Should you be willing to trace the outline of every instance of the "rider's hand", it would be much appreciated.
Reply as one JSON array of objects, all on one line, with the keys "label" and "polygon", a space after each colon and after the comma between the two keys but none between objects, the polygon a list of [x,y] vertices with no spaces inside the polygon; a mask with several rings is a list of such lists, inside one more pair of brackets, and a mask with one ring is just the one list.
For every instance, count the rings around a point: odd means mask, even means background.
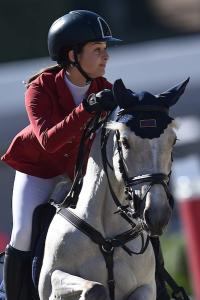
[{"label": "rider's hand", "polygon": [[88,96],[88,98],[83,100],[83,105],[85,109],[89,112],[109,111],[110,111],[114,110],[117,106],[117,104],[114,99],[112,91],[108,89],[104,89],[96,94],[92,94]]}]

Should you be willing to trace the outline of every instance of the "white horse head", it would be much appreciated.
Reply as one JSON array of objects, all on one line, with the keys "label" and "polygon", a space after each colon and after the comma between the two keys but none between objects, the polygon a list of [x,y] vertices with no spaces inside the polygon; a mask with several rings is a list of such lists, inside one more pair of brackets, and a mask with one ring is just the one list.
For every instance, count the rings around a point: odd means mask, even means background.
[{"label": "white horse head", "polygon": [[173,204],[173,198],[169,191],[168,185],[170,177],[172,161],[172,151],[176,141],[175,123],[169,115],[169,108],[176,103],[184,91],[189,79],[165,92],[155,96],[148,92],[136,93],[126,89],[121,80],[116,81],[113,88],[113,92],[116,100],[122,109],[118,114],[117,122],[110,122],[106,127],[112,131],[117,132],[115,147],[113,158],[113,168],[117,181],[130,188],[135,196],[132,200],[133,204],[134,215],[136,215],[143,219],[144,223],[144,227],[151,236],[161,235],[171,216]]}]

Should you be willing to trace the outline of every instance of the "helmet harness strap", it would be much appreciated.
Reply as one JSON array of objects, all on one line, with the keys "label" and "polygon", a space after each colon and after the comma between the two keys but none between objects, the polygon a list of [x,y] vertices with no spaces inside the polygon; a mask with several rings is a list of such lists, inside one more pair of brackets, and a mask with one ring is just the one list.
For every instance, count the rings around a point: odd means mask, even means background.
[{"label": "helmet harness strap", "polygon": [[90,83],[92,81],[92,77],[91,79],[88,74],[84,71],[80,64],[78,60],[77,49],[75,48],[73,49],[75,62],[73,64],[79,71],[86,80],[86,83]]}]

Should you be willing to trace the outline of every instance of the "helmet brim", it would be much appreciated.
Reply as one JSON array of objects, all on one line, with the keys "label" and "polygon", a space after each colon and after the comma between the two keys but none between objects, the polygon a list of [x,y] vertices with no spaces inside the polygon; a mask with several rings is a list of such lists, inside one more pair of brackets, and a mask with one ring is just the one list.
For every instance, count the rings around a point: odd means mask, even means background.
[{"label": "helmet brim", "polygon": [[106,37],[102,40],[109,42],[110,43],[115,43],[122,42],[122,40],[117,38],[111,37]]}]

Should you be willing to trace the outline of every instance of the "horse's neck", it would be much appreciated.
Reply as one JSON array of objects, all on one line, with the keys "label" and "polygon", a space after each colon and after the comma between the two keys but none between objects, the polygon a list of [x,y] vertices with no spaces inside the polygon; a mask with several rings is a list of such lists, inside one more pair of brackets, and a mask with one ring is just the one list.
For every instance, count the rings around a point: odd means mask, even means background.
[{"label": "horse's neck", "polygon": [[[112,198],[108,184],[107,178],[105,173],[103,169],[100,148],[100,133],[98,133],[93,144],[88,162],[86,174],[84,178],[83,185],[79,198],[78,204],[75,212],[82,218],[99,230],[106,236],[113,235],[127,229],[127,224],[118,214],[114,214],[117,208]],[[122,191],[119,185],[116,181],[111,170],[107,169],[110,175],[112,185],[117,196],[121,200],[124,195],[122,195]]]}]

